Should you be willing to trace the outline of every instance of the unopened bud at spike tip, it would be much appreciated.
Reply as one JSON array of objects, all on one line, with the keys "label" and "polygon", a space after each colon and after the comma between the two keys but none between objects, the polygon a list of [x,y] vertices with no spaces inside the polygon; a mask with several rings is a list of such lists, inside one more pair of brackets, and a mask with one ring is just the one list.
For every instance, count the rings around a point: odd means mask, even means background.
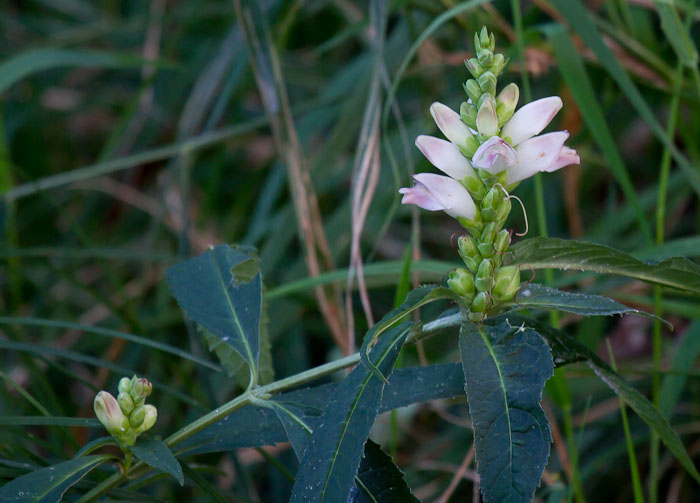
[{"label": "unopened bud at spike tip", "polygon": [[128,393],[131,389],[132,382],[131,378],[126,377],[122,377],[124,378],[121,378],[118,385],[118,389],[120,392],[124,392]]},{"label": "unopened bud at spike tip", "polygon": [[478,61],[483,67],[488,68],[493,64],[494,55],[492,51],[488,49],[483,49],[483,47],[478,56]]}]

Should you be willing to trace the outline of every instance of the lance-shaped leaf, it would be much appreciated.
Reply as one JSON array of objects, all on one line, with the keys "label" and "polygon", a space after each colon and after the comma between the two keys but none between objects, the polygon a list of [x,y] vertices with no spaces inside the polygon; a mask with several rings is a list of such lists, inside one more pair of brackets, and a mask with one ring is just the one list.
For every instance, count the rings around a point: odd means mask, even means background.
[{"label": "lance-shaped leaf", "polygon": [[64,493],[73,485],[79,481],[94,468],[112,459],[110,455],[96,455],[77,458],[37,470],[17,478],[0,488],[0,503],[32,503],[36,502],[53,503],[61,501]]},{"label": "lance-shaped leaf", "polygon": [[512,247],[513,261],[522,269],[544,269],[549,268],[572,269],[625,276],[668,287],[700,293],[700,265],[684,258],[672,258],[658,263],[644,262],[626,253],[604,245],[552,238],[538,237],[521,242]]},{"label": "lance-shaped leaf", "polygon": [[252,375],[257,376],[259,352],[259,338],[262,304],[262,281],[255,257],[250,249],[220,245],[194,258],[170,267],[166,272],[167,279],[172,292],[181,307],[188,317],[229,346],[249,365]]},{"label": "lance-shaped leaf", "polygon": [[184,485],[184,477],[182,468],[170,449],[161,440],[154,438],[142,439],[135,445],[130,448],[137,458],[155,469],[168,474],[175,478],[179,482],[181,486]]},{"label": "lance-shaped leaf", "polygon": [[551,347],[555,360],[583,361],[651,428],[657,433],[667,447],[681,463],[691,476],[700,482],[700,475],[684,447],[682,442],[667,420],[655,406],[643,395],[626,381],[606,363],[595,354],[572,337],[543,323],[515,314],[508,314],[491,321],[491,323],[505,323],[512,326],[519,326],[528,331],[531,326],[548,341]]},{"label": "lance-shaped leaf", "polygon": [[[358,365],[338,386],[329,401],[314,430],[309,446],[305,449],[295,481],[290,503],[335,502],[347,502],[350,495],[366,441],[379,409],[385,383],[364,365]],[[371,362],[385,377],[390,375],[411,323],[404,323],[393,329],[376,344],[370,355]]]},{"label": "lance-shaped leaf", "polygon": [[536,331],[526,327],[512,326],[505,321],[497,325],[478,327],[468,322],[463,323],[460,335],[460,352],[464,371],[467,395],[474,433],[474,445],[482,495],[485,503],[530,502],[538,486],[550,452],[551,432],[546,416],[540,404],[545,381],[553,375],[554,366],[549,347]]},{"label": "lance-shaped leaf", "polygon": [[672,328],[670,323],[652,314],[626,306],[612,299],[598,295],[570,292],[564,291],[538,284],[533,283],[523,287],[514,300],[517,307],[550,310],[554,309],[586,316],[607,316],[629,314],[636,314],[658,319]]},{"label": "lance-shaped leaf", "polygon": [[[285,431],[272,409],[250,405],[237,411],[196,434],[178,445],[178,455],[225,451],[236,448],[269,445],[286,440]],[[464,377],[460,364],[454,363],[402,369],[395,370],[389,382],[385,385],[379,413],[416,403],[436,399],[464,396]],[[289,408],[298,408],[304,420],[313,428],[314,422],[321,414],[330,398],[336,394],[337,384],[326,384],[283,393],[274,398],[274,403],[279,403]]]},{"label": "lance-shaped leaf", "polygon": [[[355,485],[352,487],[348,503],[395,503],[418,502],[411,492],[404,479],[403,474],[388,455],[381,450],[380,446],[368,439],[365,444],[363,457],[355,479]],[[319,418],[307,416],[303,409],[293,404],[285,404],[275,401],[270,401],[282,425],[298,459],[302,459],[304,451],[308,445]]]}]

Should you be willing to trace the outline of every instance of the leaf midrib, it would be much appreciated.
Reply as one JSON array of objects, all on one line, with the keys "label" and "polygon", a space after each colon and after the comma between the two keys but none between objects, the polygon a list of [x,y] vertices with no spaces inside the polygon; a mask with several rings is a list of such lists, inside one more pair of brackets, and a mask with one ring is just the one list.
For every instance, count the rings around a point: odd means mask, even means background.
[{"label": "leaf midrib", "polygon": [[487,348],[497,370],[499,378],[499,383],[503,393],[504,404],[508,430],[508,453],[509,457],[508,466],[510,474],[509,480],[509,484],[512,485],[513,477],[513,451],[512,428],[510,417],[507,393],[503,376],[500,365],[491,342],[482,328],[479,328],[479,332]]},{"label": "leaf midrib", "polygon": [[242,337],[241,338],[246,351],[251,369],[251,374],[255,375],[257,371],[256,367],[256,363],[253,357],[252,351],[250,347],[246,336],[246,332],[244,331],[234,307],[231,301],[227,286],[220,271],[220,265],[216,256],[213,250],[210,250],[210,256],[214,264],[214,268],[221,285],[224,292],[224,297],[225,297],[233,318],[234,322]]}]

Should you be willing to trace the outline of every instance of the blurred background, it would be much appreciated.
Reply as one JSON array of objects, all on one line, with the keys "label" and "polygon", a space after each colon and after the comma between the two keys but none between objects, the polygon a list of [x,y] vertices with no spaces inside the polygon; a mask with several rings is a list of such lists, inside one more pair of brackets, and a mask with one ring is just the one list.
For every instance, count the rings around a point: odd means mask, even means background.
[{"label": "blurred background", "polygon": [[[99,429],[51,422],[33,426],[12,417],[91,417],[94,393],[135,372],[152,380],[160,418],[153,431],[164,436],[236,395],[237,380],[144,345],[143,340],[164,342],[215,362],[197,331],[187,327],[164,281],[164,268],[222,242],[256,246],[263,268],[275,376],[284,377],[354,351],[368,326],[391,309],[410,283],[441,281],[459,261],[452,239],[462,232],[453,218],[400,206],[398,188],[410,184],[410,173],[433,170],[412,143],[418,134],[439,134],[427,108],[437,100],[457,110],[466,97],[461,85],[469,76],[463,61],[473,55],[473,33],[486,25],[510,62],[498,84],[519,83],[522,100],[561,95],[565,105],[549,129],[567,129],[582,164],[523,182],[516,192],[527,210],[527,221],[516,204],[508,226],[522,233],[580,239],[611,245],[649,260],[699,255],[700,82],[696,51],[700,13],[693,2],[677,0],[674,6],[651,0],[470,1],[437,0],[205,1],[28,0],[3,2],[0,30],[0,394],[0,479],[11,480],[31,467],[72,456],[83,443],[102,434]],[[651,391],[654,355],[667,376],[673,375],[679,402],[671,421],[694,458],[700,452],[700,373],[694,363],[700,331],[699,299],[672,292],[655,292],[646,284],[582,273],[538,271],[538,282],[606,295],[633,306],[663,314],[676,328],[671,334],[644,317],[552,319],[607,358],[603,339],[608,336],[623,374],[645,393]],[[537,501],[633,501],[618,399],[584,367],[566,367],[570,388],[564,396],[551,388],[544,402],[554,426],[554,447]],[[380,418],[372,436],[392,453],[421,501],[471,501],[475,471],[464,460],[472,441],[465,399],[414,406]],[[225,501],[286,501],[296,460],[286,445],[193,457],[185,461],[208,485],[188,479],[184,490],[166,480],[145,487],[139,497],[163,501],[210,501],[209,488]],[[659,460],[659,502],[698,502],[700,489],[662,448]],[[455,334],[443,334],[405,352],[402,366],[458,360]],[[650,437],[642,421],[629,417],[643,480],[648,483]],[[97,327],[137,335],[131,342]]]}]

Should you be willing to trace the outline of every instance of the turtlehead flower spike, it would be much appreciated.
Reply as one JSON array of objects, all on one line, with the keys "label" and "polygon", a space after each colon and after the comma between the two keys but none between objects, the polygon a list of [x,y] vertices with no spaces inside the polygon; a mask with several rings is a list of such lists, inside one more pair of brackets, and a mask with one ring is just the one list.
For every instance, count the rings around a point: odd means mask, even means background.
[{"label": "turtlehead flower spike", "polygon": [[470,233],[459,238],[459,253],[466,267],[452,271],[447,280],[448,287],[460,296],[471,320],[480,323],[490,314],[499,312],[513,302],[520,287],[520,273],[517,267],[504,264],[512,233],[503,227],[511,209],[511,191],[522,181],[540,172],[552,172],[566,166],[581,163],[575,150],[564,145],[570,135],[565,130],[541,134],[564,104],[558,96],[542,98],[516,109],[520,95],[517,84],[509,83],[498,92],[498,77],[507,63],[505,56],[495,52],[495,39],[484,27],[475,37],[475,56],[464,61],[472,77],[462,84],[468,99],[459,106],[459,113],[438,102],[431,104],[430,113],[446,140],[422,135],[416,139],[416,146],[433,165],[447,176],[425,173],[414,175],[415,186],[400,189],[403,204],[412,204],[431,211],[443,211],[456,219]]}]

